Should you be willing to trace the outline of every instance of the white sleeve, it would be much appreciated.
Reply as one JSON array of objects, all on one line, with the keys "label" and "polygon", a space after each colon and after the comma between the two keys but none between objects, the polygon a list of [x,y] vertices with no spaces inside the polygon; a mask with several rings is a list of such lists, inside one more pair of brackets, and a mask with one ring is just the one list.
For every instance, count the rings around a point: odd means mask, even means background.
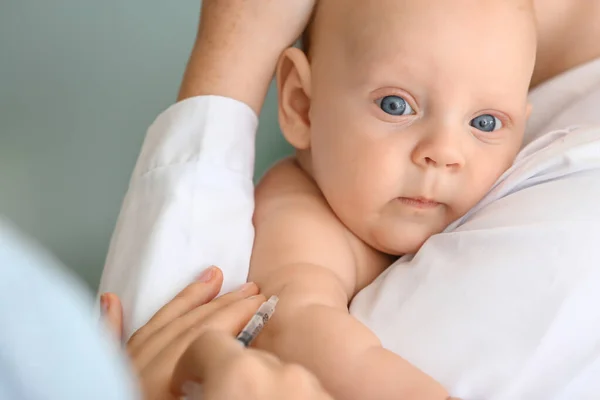
[{"label": "white sleeve", "polygon": [[118,294],[123,303],[126,338],[146,322],[152,315],[206,268],[212,265],[218,265],[224,272],[223,292],[231,290],[246,281],[254,236],[252,217],[254,208],[253,181],[255,138],[258,121],[256,114],[245,104],[232,99],[215,96],[200,96],[175,104],[158,117],[149,129],[129,186],[112,239],[100,286],[100,293],[109,291]]}]

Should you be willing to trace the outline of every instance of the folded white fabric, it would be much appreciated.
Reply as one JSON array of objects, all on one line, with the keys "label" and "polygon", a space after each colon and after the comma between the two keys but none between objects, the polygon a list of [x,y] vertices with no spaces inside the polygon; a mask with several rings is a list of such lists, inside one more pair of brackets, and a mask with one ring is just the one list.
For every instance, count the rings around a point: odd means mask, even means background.
[{"label": "folded white fabric", "polygon": [[215,96],[201,96],[177,103],[160,115],[148,130],[112,239],[99,292],[111,291],[119,295],[123,303],[125,324],[125,333],[127,337],[148,321],[150,317],[209,266],[216,265],[224,270],[223,291],[232,291],[246,281],[254,235],[252,220],[254,205],[253,188],[254,142],[258,118],[248,106],[232,99]]}]

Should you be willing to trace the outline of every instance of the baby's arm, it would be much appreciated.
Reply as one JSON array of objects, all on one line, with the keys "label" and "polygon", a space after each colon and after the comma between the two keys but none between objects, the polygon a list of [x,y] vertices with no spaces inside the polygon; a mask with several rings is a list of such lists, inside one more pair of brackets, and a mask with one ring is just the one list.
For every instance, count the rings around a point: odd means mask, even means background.
[{"label": "baby's arm", "polygon": [[276,294],[280,297],[277,312],[257,341],[257,346],[274,352],[285,361],[298,363],[313,371],[336,399],[445,399],[449,396],[439,384],[398,356],[384,349],[374,334],[348,313],[348,304],[354,294],[369,283],[389,265],[390,259],[368,247],[348,231],[332,212],[315,184],[293,161],[287,160],[274,167],[257,188],[255,218],[256,238],[251,262],[250,279],[257,282],[266,295]]}]

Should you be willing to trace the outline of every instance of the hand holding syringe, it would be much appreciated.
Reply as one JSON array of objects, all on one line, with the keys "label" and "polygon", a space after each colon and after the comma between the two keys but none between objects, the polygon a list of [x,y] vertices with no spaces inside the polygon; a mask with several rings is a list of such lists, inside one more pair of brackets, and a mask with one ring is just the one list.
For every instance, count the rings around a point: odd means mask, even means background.
[{"label": "hand holding syringe", "polygon": [[[278,300],[278,296],[272,296],[268,301],[264,302],[238,335],[236,338],[244,347],[248,347],[255,338],[257,337],[273,314]],[[201,384],[189,382],[185,386],[184,391],[186,394],[191,395],[196,400],[201,400],[202,396],[201,395],[202,391]]]},{"label": "hand holding syringe", "polygon": [[278,300],[278,296],[272,296],[268,301],[263,303],[258,310],[236,338],[246,347],[248,347],[251,343],[263,329],[265,325],[274,313]]}]

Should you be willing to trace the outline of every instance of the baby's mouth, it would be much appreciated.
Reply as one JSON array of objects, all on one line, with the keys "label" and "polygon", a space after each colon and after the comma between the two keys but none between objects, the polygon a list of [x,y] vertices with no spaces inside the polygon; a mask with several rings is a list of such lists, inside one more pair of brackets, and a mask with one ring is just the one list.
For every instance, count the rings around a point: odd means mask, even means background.
[{"label": "baby's mouth", "polygon": [[403,204],[413,207],[423,209],[433,209],[438,207],[442,204],[434,200],[423,197],[417,197],[413,198],[405,197],[399,197],[398,200]]}]

